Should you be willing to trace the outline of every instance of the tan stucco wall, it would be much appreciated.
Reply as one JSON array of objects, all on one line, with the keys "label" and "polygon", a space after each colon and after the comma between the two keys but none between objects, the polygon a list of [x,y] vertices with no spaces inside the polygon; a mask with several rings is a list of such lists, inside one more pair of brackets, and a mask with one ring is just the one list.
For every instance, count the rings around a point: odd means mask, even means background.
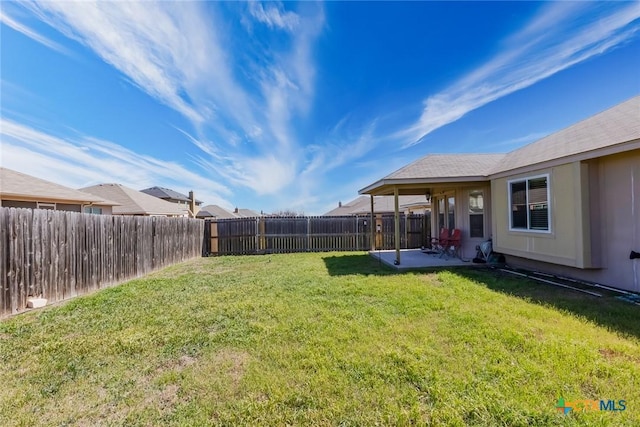
[{"label": "tan stucco wall", "polygon": [[640,259],[630,260],[629,255],[632,250],[640,253],[640,149],[623,154],[608,156],[600,159],[598,170],[600,194],[600,214],[602,219],[600,223],[602,262],[604,269],[601,274],[614,286],[622,287],[629,290],[640,292]]},{"label": "tan stucco wall", "polygon": [[23,201],[5,200],[1,200],[0,202],[0,206],[4,207],[25,208],[29,208],[34,209],[38,206],[36,202]]},{"label": "tan stucco wall", "polygon": [[507,179],[497,179],[492,183],[494,237],[494,250],[513,256],[506,258],[509,264],[600,283],[629,291],[640,292],[640,259],[629,260],[630,251],[640,252],[640,149],[603,157],[595,160],[574,163],[529,174],[550,173],[552,201],[552,233],[548,235],[531,235],[508,231]]},{"label": "tan stucco wall", "polygon": [[[464,258],[473,258],[476,254],[476,246],[492,237],[491,206],[491,189],[488,183],[479,183],[476,185],[471,185],[463,186],[448,190],[444,193],[437,192],[432,195],[431,213],[431,229],[432,237],[438,237],[439,231],[437,209],[437,199],[452,194],[456,197],[455,220],[455,228],[462,230],[462,241],[461,256]],[[469,193],[474,190],[483,190],[484,216],[484,236],[481,238],[470,238],[470,231],[469,206]]]},{"label": "tan stucco wall", "polygon": [[[548,262],[577,267],[591,267],[591,260],[585,251],[585,243],[590,247],[588,209],[583,209],[583,204],[588,202],[588,192],[583,183],[588,179],[588,168],[578,162],[493,180],[491,186],[493,214],[494,249],[499,252]],[[509,231],[508,180],[549,174],[550,202],[550,232],[541,232]]]}]

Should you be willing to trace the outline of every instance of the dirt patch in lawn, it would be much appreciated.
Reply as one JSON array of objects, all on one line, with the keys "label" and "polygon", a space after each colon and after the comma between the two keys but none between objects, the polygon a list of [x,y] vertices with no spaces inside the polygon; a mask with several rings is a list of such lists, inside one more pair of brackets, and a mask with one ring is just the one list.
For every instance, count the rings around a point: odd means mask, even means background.
[{"label": "dirt patch in lawn", "polygon": [[608,360],[619,359],[624,359],[635,363],[640,364],[640,357],[636,357],[613,349],[607,348],[602,348],[598,351],[604,358]]},{"label": "dirt patch in lawn", "polygon": [[242,352],[230,349],[223,349],[215,354],[214,361],[231,380],[234,387],[238,386],[244,375],[249,359],[249,354],[245,352]]}]

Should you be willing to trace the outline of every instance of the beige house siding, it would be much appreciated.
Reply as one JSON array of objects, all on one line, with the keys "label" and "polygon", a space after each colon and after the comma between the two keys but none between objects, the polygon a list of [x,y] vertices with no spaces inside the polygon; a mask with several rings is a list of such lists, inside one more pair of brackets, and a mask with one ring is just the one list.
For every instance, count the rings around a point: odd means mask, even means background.
[{"label": "beige house siding", "polygon": [[[432,237],[437,237],[440,230],[438,222],[439,214],[439,205],[438,200],[443,197],[446,199],[449,195],[454,195],[456,204],[455,209],[455,228],[462,230],[462,245],[461,256],[464,258],[473,258],[476,253],[476,246],[492,237],[491,208],[491,188],[489,183],[477,183],[473,184],[467,184],[444,191],[439,191],[432,195],[432,199],[431,210],[432,208],[431,223]],[[483,238],[470,238],[470,213],[469,200],[470,192],[474,190],[482,190],[484,209],[483,215],[484,223]]]},{"label": "beige house siding", "polygon": [[604,157],[598,162],[600,214],[601,218],[600,225],[601,240],[599,250],[604,270],[599,274],[606,277],[608,282],[617,287],[640,292],[640,259],[630,260],[629,255],[632,250],[640,253],[640,149],[625,153]]},{"label": "beige house siding", "polygon": [[0,200],[0,206],[3,207],[24,208],[36,209],[37,207],[37,202],[26,201],[6,200]]},{"label": "beige house siding", "polygon": [[[535,269],[601,283],[630,291],[640,292],[640,260],[630,260],[629,255],[632,250],[640,253],[640,149],[628,152],[536,171],[507,178],[496,179],[492,183],[493,205],[494,250],[512,256],[507,260],[511,265]],[[508,179],[536,175],[548,172],[551,189],[551,234],[509,231]]]},{"label": "beige house siding", "polygon": [[[65,203],[61,203],[53,201],[42,201],[41,203],[48,205],[55,204],[55,210],[61,211],[80,212],[84,213],[85,209],[84,208],[90,205],[85,205]],[[0,206],[3,207],[26,208],[33,209],[38,209],[38,202],[32,201],[0,200]],[[92,207],[101,208],[103,215],[112,215],[112,205],[101,205],[93,204]]]},{"label": "beige house siding", "polygon": [[43,200],[39,202],[31,201],[4,200],[2,199],[1,206],[3,207],[26,208],[35,209],[39,208],[39,204],[45,204],[47,208],[51,205],[55,205],[55,210],[77,212],[81,212],[81,204],[61,203],[54,201]]},{"label": "beige house siding", "polygon": [[[502,253],[575,267],[585,267],[591,265],[591,259],[586,260],[582,248],[582,241],[589,241],[588,217],[588,209],[583,211],[585,171],[578,162],[498,179],[492,181],[493,209],[494,249]],[[550,200],[550,232],[513,231],[509,229],[510,220],[509,193],[508,182],[513,179],[531,177],[545,174],[549,176]]]}]

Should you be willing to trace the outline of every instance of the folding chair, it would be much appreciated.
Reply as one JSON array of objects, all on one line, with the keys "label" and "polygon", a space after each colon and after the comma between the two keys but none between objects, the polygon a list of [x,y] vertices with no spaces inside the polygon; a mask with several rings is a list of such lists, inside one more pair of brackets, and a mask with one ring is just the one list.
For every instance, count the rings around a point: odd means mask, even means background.
[{"label": "folding chair", "polygon": [[453,229],[447,241],[445,248],[445,253],[454,257],[460,258],[461,238],[461,229]]},{"label": "folding chair", "polygon": [[440,231],[439,238],[432,238],[431,243],[432,249],[436,251],[436,255],[437,254],[441,256],[446,252],[447,243],[449,239],[449,230],[443,227]]}]

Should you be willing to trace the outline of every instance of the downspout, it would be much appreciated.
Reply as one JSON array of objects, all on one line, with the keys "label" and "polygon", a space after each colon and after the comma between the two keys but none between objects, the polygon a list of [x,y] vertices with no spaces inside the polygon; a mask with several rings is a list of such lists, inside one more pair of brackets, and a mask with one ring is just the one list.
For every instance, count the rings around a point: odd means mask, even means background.
[{"label": "downspout", "polygon": [[[638,221],[636,215],[639,213],[635,211],[636,204],[635,195],[634,171],[632,167],[631,174],[631,212],[632,222],[634,223],[633,238],[633,248],[636,248],[639,243],[637,240],[639,232],[638,227]],[[632,266],[633,275],[634,291],[640,292],[640,287],[639,278],[640,272],[638,272],[638,258],[633,259],[633,252],[632,250],[630,257],[632,260],[633,265]]]},{"label": "downspout", "polygon": [[399,206],[399,194],[397,186],[394,189],[394,203],[395,207],[394,212],[395,237],[395,258],[394,265],[400,265],[400,229]]}]

